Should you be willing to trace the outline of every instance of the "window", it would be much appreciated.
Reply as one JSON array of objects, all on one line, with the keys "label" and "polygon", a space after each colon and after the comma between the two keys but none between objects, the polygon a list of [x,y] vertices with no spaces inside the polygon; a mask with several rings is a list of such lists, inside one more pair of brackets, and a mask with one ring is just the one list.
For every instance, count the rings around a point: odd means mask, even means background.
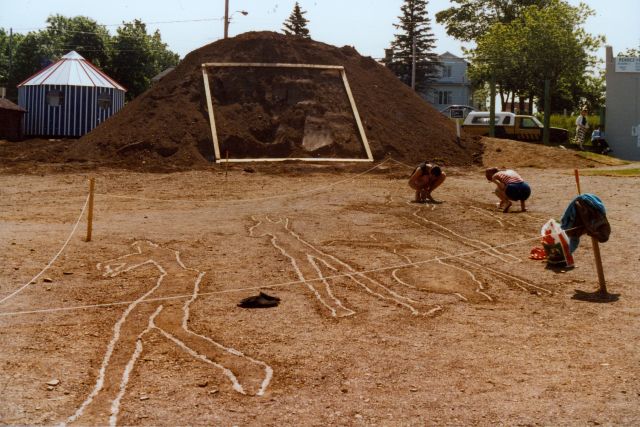
[{"label": "window", "polygon": [[526,118],[522,118],[521,124],[521,128],[537,128],[539,127],[537,123],[532,118],[524,117]]},{"label": "window", "polygon": [[505,116],[503,120],[503,125],[509,125],[511,121],[511,116]]},{"label": "window", "polygon": [[110,93],[106,92],[103,92],[98,95],[97,102],[98,107],[102,109],[107,109],[111,108],[112,102],[112,97]]},{"label": "window", "polygon": [[46,93],[46,104],[53,107],[56,107],[64,105],[64,92],[63,92],[59,90],[52,90]]},{"label": "window", "polygon": [[438,104],[443,105],[452,104],[452,91],[438,91]]},{"label": "window", "polygon": [[452,66],[450,65],[446,65],[442,66],[442,77],[444,78],[448,78],[452,77]]}]

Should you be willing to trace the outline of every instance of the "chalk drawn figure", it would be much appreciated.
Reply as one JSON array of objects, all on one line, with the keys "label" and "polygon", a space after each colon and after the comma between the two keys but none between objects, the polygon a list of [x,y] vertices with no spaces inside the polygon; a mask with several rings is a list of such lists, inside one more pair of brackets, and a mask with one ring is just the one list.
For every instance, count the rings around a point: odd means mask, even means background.
[{"label": "chalk drawn figure", "polygon": [[364,273],[360,273],[347,263],[332,255],[321,250],[317,247],[305,240],[291,229],[289,217],[274,219],[267,216],[262,218],[252,217],[254,225],[249,228],[249,235],[253,237],[260,237],[269,236],[271,244],[284,256],[288,258],[298,277],[313,294],[320,304],[329,312],[332,317],[344,317],[354,315],[355,311],[343,303],[333,290],[337,285],[344,289],[348,287],[355,287],[381,300],[392,303],[409,311],[412,315],[431,314],[441,308],[427,311],[419,311],[419,302],[398,293],[381,282]]},{"label": "chalk drawn figure", "polygon": [[[152,267],[158,270],[157,281],[126,308],[113,327],[112,335],[103,358],[96,382],[89,394],[66,423],[93,424],[106,424],[107,418],[110,426],[116,425],[122,400],[125,394],[131,373],[144,348],[144,336],[152,332],[158,333],[189,355],[209,365],[223,374],[237,393],[260,396],[264,394],[272,378],[272,368],[265,363],[192,330],[189,326],[190,306],[198,296],[200,283],[205,273],[185,266],[181,260],[179,252],[163,247],[149,241],[137,241],[132,244],[134,252],[97,265],[105,277],[114,277],[135,269]],[[171,296],[192,295],[185,303],[183,299],[170,299]],[[168,299],[157,301],[144,301],[163,298]]]}]

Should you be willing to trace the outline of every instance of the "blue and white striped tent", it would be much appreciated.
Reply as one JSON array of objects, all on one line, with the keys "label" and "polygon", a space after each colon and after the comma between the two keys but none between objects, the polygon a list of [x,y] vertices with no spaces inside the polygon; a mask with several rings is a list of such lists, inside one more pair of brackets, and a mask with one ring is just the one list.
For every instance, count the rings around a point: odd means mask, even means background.
[{"label": "blue and white striped tent", "polygon": [[89,62],[75,51],[71,51],[57,61],[29,78],[18,85],[18,104],[27,110],[23,122],[24,134],[35,136],[81,136],[89,132],[123,107],[126,89]]}]

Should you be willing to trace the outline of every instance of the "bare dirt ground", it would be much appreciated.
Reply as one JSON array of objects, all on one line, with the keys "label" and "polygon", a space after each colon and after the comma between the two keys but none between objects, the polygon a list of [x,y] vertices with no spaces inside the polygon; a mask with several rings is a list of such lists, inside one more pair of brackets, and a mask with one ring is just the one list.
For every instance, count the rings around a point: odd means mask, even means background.
[{"label": "bare dirt ground", "polygon": [[[60,172],[57,165],[31,165],[29,174],[3,169],[1,178],[0,251],[0,423],[5,424],[240,425],[634,425],[640,424],[640,311],[638,281],[640,206],[637,178],[584,177],[582,187],[604,199],[613,230],[610,241],[601,245],[609,291],[620,296],[614,303],[592,303],[573,299],[576,290],[592,292],[598,287],[590,240],[584,237],[575,255],[578,268],[565,272],[547,270],[544,263],[527,259],[543,223],[551,217],[559,219],[575,192],[570,160],[554,169],[517,168],[534,190],[527,214],[495,212],[493,190],[479,169],[447,169],[448,180],[434,194],[443,204],[419,205],[408,203],[412,195],[406,183],[410,168],[388,160],[370,172],[335,172],[336,165],[273,170],[256,165],[252,174],[235,165],[225,178],[224,168],[167,174],[154,174],[109,170]],[[84,220],[51,268],[17,294],[10,296],[44,268],[65,242],[86,201],[88,175],[97,177],[93,242],[84,242]],[[255,310],[238,308],[236,303],[260,290],[282,298],[279,307]],[[579,167],[598,166],[576,158]]]}]

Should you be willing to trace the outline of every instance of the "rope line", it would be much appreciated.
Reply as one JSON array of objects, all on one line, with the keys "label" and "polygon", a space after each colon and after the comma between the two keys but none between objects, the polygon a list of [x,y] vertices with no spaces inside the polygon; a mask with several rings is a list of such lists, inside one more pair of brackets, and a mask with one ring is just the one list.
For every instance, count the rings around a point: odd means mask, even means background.
[{"label": "rope line", "polygon": [[79,216],[69,235],[64,243],[60,249],[45,267],[29,281],[25,284],[16,290],[12,293],[6,296],[0,300],[0,304],[12,298],[17,295],[36,280],[46,271],[51,267],[67,246],[70,241],[72,237],[75,233],[87,207],[89,199],[89,195],[87,195],[86,199]]},{"label": "rope line", "polygon": [[121,199],[158,202],[178,202],[183,203],[187,202],[194,203],[209,203],[213,204],[230,203],[238,203],[262,201],[289,197],[312,193],[332,188],[341,184],[358,178],[369,173],[389,161],[390,157],[373,166],[365,171],[355,175],[324,186],[320,186],[315,188],[301,191],[270,196],[252,198],[238,199],[214,200],[173,199],[168,199],[148,198],[123,195],[115,195],[107,193],[95,193],[101,196]]},{"label": "rope line", "polygon": [[[541,235],[533,238],[529,238],[504,244],[457,254],[432,258],[425,260],[405,263],[365,270],[356,271],[309,279],[291,281],[268,285],[208,292],[201,292],[198,296],[207,296],[231,293],[286,287],[305,283],[323,281],[330,279],[334,279],[353,276],[420,265],[443,260],[461,258],[474,254],[517,245],[540,239]],[[78,306],[8,312],[0,312],[0,317],[4,317],[16,315],[46,313],[77,310],[93,308],[100,308],[124,305],[129,305],[134,301],[120,301],[122,302],[103,303]],[[169,297],[151,298],[139,302],[149,302],[178,300],[192,298],[192,294],[186,295],[178,295]]]}]

